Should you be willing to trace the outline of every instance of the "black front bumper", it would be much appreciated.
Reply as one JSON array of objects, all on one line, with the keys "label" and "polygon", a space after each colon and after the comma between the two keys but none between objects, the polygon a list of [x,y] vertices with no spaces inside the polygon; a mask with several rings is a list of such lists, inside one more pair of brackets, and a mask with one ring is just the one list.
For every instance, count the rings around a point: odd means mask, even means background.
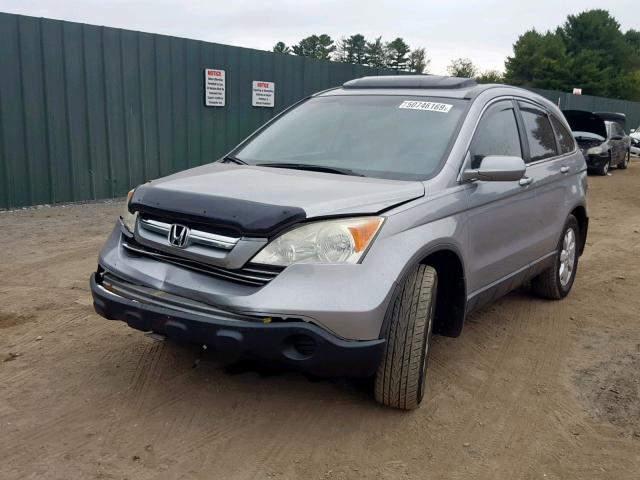
[{"label": "black front bumper", "polygon": [[594,155],[590,155],[584,154],[585,160],[588,170],[599,170],[609,159],[608,155],[606,156]]},{"label": "black front bumper", "polygon": [[174,341],[204,345],[214,350],[221,358],[232,361],[242,358],[254,358],[269,361],[320,376],[348,376],[359,377],[373,375],[384,351],[384,340],[356,341],[344,340],[313,324],[302,321],[288,321],[264,323],[257,318],[248,316],[244,319],[239,319],[237,314],[226,315],[222,310],[215,314],[205,314],[159,305],[158,301],[146,303],[128,298],[104,287],[101,283],[100,275],[94,273],[89,279],[96,313],[108,319],[125,321],[131,328],[159,333]]}]

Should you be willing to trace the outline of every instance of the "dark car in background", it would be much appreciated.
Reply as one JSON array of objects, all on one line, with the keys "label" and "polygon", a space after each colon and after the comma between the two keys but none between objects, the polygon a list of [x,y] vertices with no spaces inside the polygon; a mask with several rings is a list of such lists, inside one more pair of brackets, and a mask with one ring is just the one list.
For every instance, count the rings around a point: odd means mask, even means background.
[{"label": "dark car in background", "polygon": [[625,124],[626,118],[624,114],[607,112],[592,112],[577,110],[564,110],[563,114],[571,127],[573,134],[585,158],[589,171],[602,175],[606,175],[612,166],[625,170],[628,166],[631,146],[630,137],[625,134]]}]

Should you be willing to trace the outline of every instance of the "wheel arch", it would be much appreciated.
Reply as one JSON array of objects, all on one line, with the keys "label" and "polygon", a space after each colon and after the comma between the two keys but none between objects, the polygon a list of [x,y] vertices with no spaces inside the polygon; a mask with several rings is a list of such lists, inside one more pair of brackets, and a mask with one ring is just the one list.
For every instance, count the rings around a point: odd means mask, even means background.
[{"label": "wheel arch", "polygon": [[578,252],[581,256],[585,248],[588,229],[588,223],[589,221],[586,209],[584,205],[579,205],[574,207],[570,214],[576,218],[580,231],[580,235],[579,248]]},{"label": "wheel arch", "polygon": [[438,281],[438,287],[436,297],[436,307],[434,323],[434,332],[446,336],[455,337],[460,336],[464,322],[466,307],[466,285],[464,265],[459,251],[451,245],[437,247],[428,252],[418,263],[432,266],[436,270]]}]

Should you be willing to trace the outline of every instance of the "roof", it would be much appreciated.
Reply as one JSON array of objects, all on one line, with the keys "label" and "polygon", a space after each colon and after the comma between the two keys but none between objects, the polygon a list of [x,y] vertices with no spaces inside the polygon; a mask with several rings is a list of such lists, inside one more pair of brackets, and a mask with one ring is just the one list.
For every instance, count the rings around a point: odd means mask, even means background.
[{"label": "roof", "polygon": [[348,81],[343,84],[343,88],[348,89],[383,89],[387,88],[402,89],[454,89],[474,87],[478,84],[472,79],[466,78],[430,75],[394,75],[392,76],[368,76]]}]

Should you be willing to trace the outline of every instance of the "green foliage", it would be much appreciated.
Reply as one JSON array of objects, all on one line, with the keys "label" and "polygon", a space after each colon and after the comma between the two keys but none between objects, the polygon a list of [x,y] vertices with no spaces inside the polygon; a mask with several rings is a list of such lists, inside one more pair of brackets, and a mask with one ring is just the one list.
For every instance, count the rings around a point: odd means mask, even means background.
[{"label": "green foliage", "polygon": [[343,38],[339,43],[337,51],[336,59],[341,62],[357,64],[365,64],[367,43],[364,36],[360,34],[356,34],[347,38]]},{"label": "green foliage", "polygon": [[321,35],[312,35],[303,39],[290,49],[283,42],[279,42],[273,47],[273,52],[290,53],[292,49],[294,55],[307,56],[324,60],[330,59],[341,62],[366,65],[380,68],[385,67],[422,73],[428,68],[430,61],[426,56],[425,48],[418,48],[412,51],[409,46],[401,37],[387,43],[383,42],[382,37],[378,37],[372,41],[367,41],[362,34],[355,34],[348,37],[343,37],[336,43],[326,34]]},{"label": "green foliage", "polygon": [[283,42],[277,42],[274,46],[272,50],[273,52],[278,53],[282,53],[287,54],[291,53],[291,48],[288,46]]},{"label": "green foliage", "polygon": [[426,57],[425,48],[417,48],[412,51],[409,56],[408,69],[412,72],[421,74],[425,72],[430,62]]},{"label": "green foliage", "polygon": [[459,58],[453,60],[447,68],[448,73],[452,76],[457,77],[468,78],[472,78],[476,76],[478,72],[477,67],[473,63],[471,59],[467,58]]},{"label": "green foliage", "polygon": [[382,40],[382,37],[378,37],[372,42],[367,42],[365,49],[365,60],[366,64],[373,67],[377,67],[381,68],[386,66],[386,59],[387,57],[385,45]]},{"label": "green foliage", "polygon": [[505,83],[529,87],[565,90],[569,88],[567,78],[570,74],[570,58],[566,51],[566,48],[562,39],[558,34],[548,32],[543,35],[532,29],[520,36],[514,47],[514,57],[508,57],[505,66]]},{"label": "green foliage", "polygon": [[322,60],[329,60],[332,53],[336,50],[336,46],[330,36],[326,34],[322,34],[320,35],[312,35],[303,39],[296,45],[292,47],[294,54],[301,56],[306,56]]},{"label": "green foliage", "polygon": [[497,70],[488,70],[481,73],[476,76],[475,79],[478,83],[483,84],[504,83],[504,79],[501,72]]},{"label": "green foliage", "polygon": [[389,67],[398,70],[403,70],[407,68],[408,58],[407,56],[410,51],[410,46],[401,38],[399,37],[394,40],[386,44],[387,59],[386,64]]},{"label": "green foliage", "polygon": [[632,30],[623,33],[618,22],[606,10],[596,9],[568,16],[566,22],[555,31],[542,34],[534,30],[527,31],[518,38],[513,48],[515,54],[507,58],[505,65],[505,82],[520,86],[571,91],[574,87],[581,88],[585,94],[632,100],[640,100],[640,32]]}]

